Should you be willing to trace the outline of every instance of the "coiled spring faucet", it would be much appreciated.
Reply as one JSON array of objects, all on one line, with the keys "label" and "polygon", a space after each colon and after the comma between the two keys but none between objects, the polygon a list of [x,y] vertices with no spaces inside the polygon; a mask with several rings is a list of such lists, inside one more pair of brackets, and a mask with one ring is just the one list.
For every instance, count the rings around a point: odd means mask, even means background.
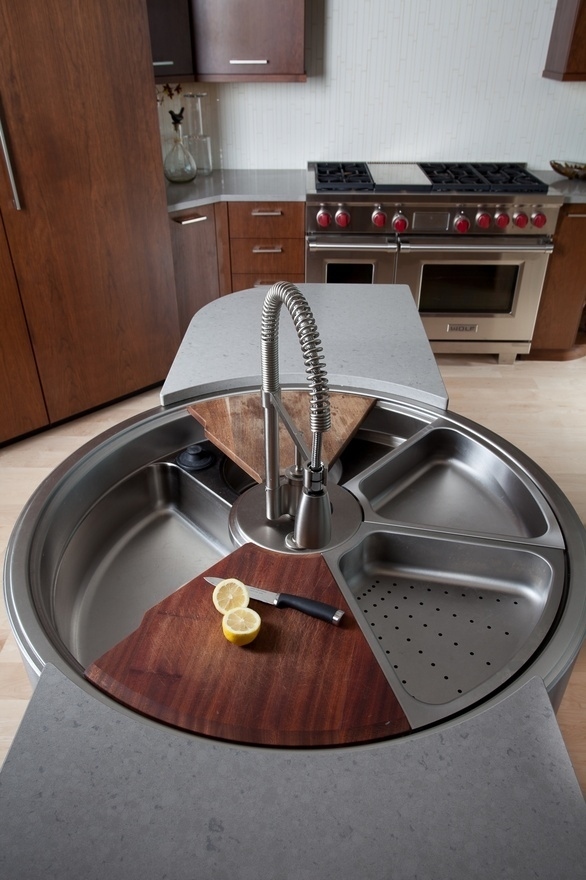
[{"label": "coiled spring faucet", "polygon": [[[261,337],[262,365],[262,402],[264,409],[266,484],[266,520],[275,521],[286,515],[294,516],[294,529],[287,539],[287,545],[294,550],[320,549],[329,542],[331,534],[331,506],[327,488],[327,466],[322,463],[322,434],[331,428],[329,389],[318,329],[312,312],[305,298],[295,285],[287,282],[278,282],[271,287],[266,296],[263,307]],[[279,317],[282,304],[286,306],[293,320],[302,350],[310,393],[310,424],[312,435],[312,449],[308,450],[300,433],[296,428],[281,401],[278,356]],[[295,464],[287,469],[285,479],[280,478],[279,420],[282,420],[295,445]]]}]

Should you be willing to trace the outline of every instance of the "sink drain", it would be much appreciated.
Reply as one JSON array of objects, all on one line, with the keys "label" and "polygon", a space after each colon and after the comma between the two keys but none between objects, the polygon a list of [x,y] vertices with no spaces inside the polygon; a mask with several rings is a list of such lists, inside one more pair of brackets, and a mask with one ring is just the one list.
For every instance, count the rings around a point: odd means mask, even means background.
[{"label": "sink drain", "polygon": [[416,699],[432,704],[446,703],[471,691],[506,667],[533,630],[539,603],[528,593],[440,584],[436,581],[382,574],[353,587],[355,598],[381,648],[406,691]]}]

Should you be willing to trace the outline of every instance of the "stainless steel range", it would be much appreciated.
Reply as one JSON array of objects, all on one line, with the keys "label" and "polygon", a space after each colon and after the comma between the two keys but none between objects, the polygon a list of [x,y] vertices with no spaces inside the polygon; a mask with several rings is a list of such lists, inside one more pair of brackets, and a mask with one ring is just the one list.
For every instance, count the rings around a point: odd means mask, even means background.
[{"label": "stainless steel range", "polygon": [[486,163],[318,163],[308,164],[306,207],[306,281],[325,283],[405,283],[411,288],[433,351],[453,353],[496,353],[501,363],[513,363],[517,355],[529,351],[554,233],[562,199],[548,194],[548,186],[520,164]]}]

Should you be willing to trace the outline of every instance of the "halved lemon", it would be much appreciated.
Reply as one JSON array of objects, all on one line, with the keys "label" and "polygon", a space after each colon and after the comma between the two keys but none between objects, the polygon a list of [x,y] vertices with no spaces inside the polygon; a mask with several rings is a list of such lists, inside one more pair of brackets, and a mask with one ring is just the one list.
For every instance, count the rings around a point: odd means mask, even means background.
[{"label": "halved lemon", "polygon": [[223,633],[227,640],[236,645],[242,646],[250,643],[256,638],[259,632],[261,624],[261,619],[258,613],[252,609],[247,607],[240,607],[227,612],[224,616],[222,622]]},{"label": "halved lemon", "polygon": [[215,587],[212,595],[212,599],[215,607],[220,613],[225,614],[233,609],[246,607],[249,603],[249,594],[245,584],[235,578],[222,579]]}]

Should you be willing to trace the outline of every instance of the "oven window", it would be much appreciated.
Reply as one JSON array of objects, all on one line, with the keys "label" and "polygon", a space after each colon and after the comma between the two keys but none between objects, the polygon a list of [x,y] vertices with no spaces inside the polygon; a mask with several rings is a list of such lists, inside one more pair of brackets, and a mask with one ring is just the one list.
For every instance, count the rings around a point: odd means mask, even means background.
[{"label": "oven window", "polygon": [[326,283],[370,284],[373,284],[374,274],[374,263],[358,263],[354,262],[348,263],[341,262],[337,263],[329,261],[326,265]]},{"label": "oven window", "polygon": [[425,313],[470,314],[508,314],[512,312],[519,271],[519,265],[497,265],[481,264],[467,265],[442,263],[423,266],[419,311]]}]

